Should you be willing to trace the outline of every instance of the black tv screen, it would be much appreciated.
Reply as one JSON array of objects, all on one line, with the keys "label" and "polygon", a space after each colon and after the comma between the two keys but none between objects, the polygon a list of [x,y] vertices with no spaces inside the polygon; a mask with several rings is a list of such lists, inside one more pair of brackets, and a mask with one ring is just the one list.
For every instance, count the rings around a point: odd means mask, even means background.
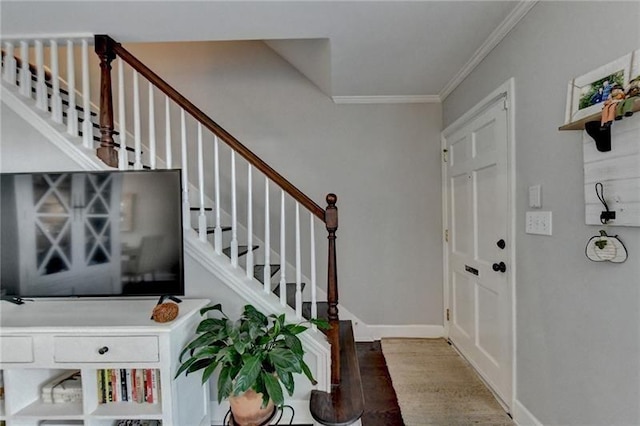
[{"label": "black tv screen", "polygon": [[3,297],[121,296],[184,295],[181,190],[181,174],[179,170],[155,170],[151,171],[108,171],[0,174],[0,291]]}]

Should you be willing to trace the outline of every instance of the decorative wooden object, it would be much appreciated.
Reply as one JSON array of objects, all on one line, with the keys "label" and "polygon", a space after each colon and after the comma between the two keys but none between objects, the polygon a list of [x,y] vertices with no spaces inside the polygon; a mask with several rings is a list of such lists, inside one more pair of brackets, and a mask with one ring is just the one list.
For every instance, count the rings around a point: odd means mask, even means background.
[{"label": "decorative wooden object", "polygon": [[340,331],[338,309],[338,283],[336,257],[336,233],[338,226],[338,210],[336,206],[337,198],[336,194],[328,194],[326,200],[328,205],[326,209],[325,218],[326,227],[328,232],[328,279],[327,283],[328,305],[328,317],[331,328],[328,332],[328,338],[331,345],[331,356],[332,362],[331,381],[334,385],[339,384],[341,379],[340,370],[340,348],[339,339]]},{"label": "decorative wooden object", "polygon": [[152,313],[152,319],[157,322],[162,323],[169,322],[173,320],[177,317],[179,312],[179,308],[177,304],[170,302],[162,303],[155,306]]},{"label": "decorative wooden object", "polygon": [[101,76],[100,93],[100,146],[97,150],[97,156],[106,164],[112,167],[118,167],[118,154],[113,137],[114,131],[114,125],[111,76],[111,63],[116,57],[115,53],[113,49],[115,42],[109,36],[95,36],[95,51],[100,59]]}]

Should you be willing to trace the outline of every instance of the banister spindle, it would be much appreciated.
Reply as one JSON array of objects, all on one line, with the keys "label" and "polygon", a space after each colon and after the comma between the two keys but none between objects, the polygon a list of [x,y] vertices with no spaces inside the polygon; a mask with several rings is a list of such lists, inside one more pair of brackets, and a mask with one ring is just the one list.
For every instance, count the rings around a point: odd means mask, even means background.
[{"label": "banister spindle", "polygon": [[67,133],[75,137],[78,135],[78,114],[76,104],[76,97],[75,88],[76,84],[75,77],[75,68],[74,45],[73,40],[67,40],[66,44],[67,46],[67,87],[68,93],[67,97],[68,102],[67,113]]},{"label": "banister spindle", "polygon": [[296,213],[295,224],[295,233],[296,231],[295,239],[296,247],[295,245],[296,267],[296,285],[295,304],[296,316],[298,319],[302,319],[302,286],[301,271],[302,267],[301,262],[301,246],[300,223],[300,207],[298,202],[296,202],[295,215]]},{"label": "banister spindle", "polygon": [[152,170],[156,169],[156,134],[155,115],[154,92],[154,87],[152,83],[148,81],[148,97],[149,127],[149,165]]},{"label": "banister spindle", "polygon": [[247,175],[247,241],[248,251],[246,259],[246,275],[249,280],[253,278],[254,257],[252,248],[253,244],[253,223],[252,200],[252,168],[251,164],[248,164]]},{"label": "banister spindle", "polygon": [[84,39],[81,41],[82,73],[82,93],[83,121],[82,125],[83,139],[83,144],[85,148],[93,148],[94,145],[93,140],[93,127],[91,117],[91,110],[90,83],[89,56],[88,40]]},{"label": "banister spindle", "polygon": [[52,87],[51,92],[51,117],[53,121],[60,124],[63,122],[62,107],[62,99],[60,95],[59,55],[57,40],[51,39],[50,42],[51,75],[51,83]]},{"label": "banister spindle", "polygon": [[215,186],[215,211],[216,221],[214,233],[214,249],[217,254],[222,254],[222,237],[221,218],[220,195],[220,181],[219,158],[219,141],[216,134],[214,137],[214,164]]},{"label": "banister spindle", "polygon": [[265,176],[265,200],[264,221],[265,225],[264,234],[264,269],[263,273],[264,293],[271,294],[271,283],[270,246],[270,221],[269,198],[269,178]]},{"label": "banister spindle", "polygon": [[172,145],[171,136],[171,124],[170,105],[170,101],[169,97],[165,95],[165,169],[172,169],[172,150],[171,143]]},{"label": "banister spindle", "polygon": [[331,380],[332,384],[339,384],[341,379],[340,376],[340,356],[339,333],[338,298],[338,287],[335,239],[336,241],[336,231],[338,227],[338,210],[336,206],[337,198],[336,194],[328,194],[326,200],[328,205],[325,211],[325,218],[326,228],[328,232],[328,278],[327,284],[328,310],[328,319],[331,326],[327,333],[328,339],[331,345],[331,358],[332,362],[331,373]]},{"label": "banister spindle", "polygon": [[5,49],[6,53],[4,59],[3,79],[14,87],[16,84],[16,62],[14,50],[14,43],[9,41],[5,43]]},{"label": "banister spindle", "polygon": [[[313,212],[309,214],[310,220],[310,274],[311,296],[311,318],[316,319],[317,317],[317,309],[316,266],[315,240],[314,217]],[[312,328],[317,331],[317,326],[313,323]]]},{"label": "banister spindle", "polygon": [[142,157],[141,125],[140,108],[139,73],[135,70],[133,72],[133,96],[134,118],[134,153],[135,157],[134,164],[134,170],[143,170]]},{"label": "banister spindle", "polygon": [[35,44],[36,73],[37,78],[36,85],[36,107],[41,110],[46,111],[48,110],[48,106],[47,91],[45,81],[44,58],[43,46],[42,41],[36,39]]},{"label": "banister spindle", "polygon": [[[119,167],[118,154],[113,137],[114,131],[114,121],[112,91],[111,68],[111,64],[116,55],[113,49],[113,40],[107,37],[96,36],[95,41],[95,51],[100,59],[101,78],[100,83],[100,146],[97,150],[97,156],[107,165],[113,167]],[[90,105],[88,105],[88,94],[85,94],[85,123],[90,126],[83,126],[83,132],[89,133],[89,137],[93,137],[93,129],[90,122]]]},{"label": "banister spindle", "polygon": [[280,298],[280,302],[282,306],[286,306],[286,295],[287,291],[286,280],[286,241],[285,224],[286,226],[285,217],[285,191],[281,189],[281,212],[280,235],[280,277],[279,286]]},{"label": "banister spindle", "polygon": [[126,119],[125,85],[124,74],[124,63],[122,59],[118,57],[118,102],[119,124],[119,138],[120,144],[119,153],[119,170],[128,170],[128,165],[127,140]]},{"label": "banister spindle", "polygon": [[236,170],[235,151],[231,150],[231,193],[232,209],[232,228],[231,251],[231,263],[233,267],[238,267],[238,250],[237,227],[237,213],[236,174]]},{"label": "banister spindle", "polygon": [[32,77],[31,72],[29,68],[29,46],[28,42],[23,40],[24,41],[20,41],[20,55],[21,61],[20,74],[20,78],[19,82],[20,86],[20,94],[25,97],[30,98],[32,97]]},{"label": "banister spindle", "polygon": [[182,192],[183,196],[183,229],[190,229],[191,227],[189,191],[187,146],[186,117],[185,110],[181,108],[181,140],[182,184],[183,188]]},{"label": "banister spindle", "polygon": [[205,202],[204,179],[204,170],[203,147],[203,142],[202,127],[201,123],[198,123],[197,130],[198,156],[199,201],[200,205],[199,210],[198,226],[199,238],[202,242],[207,242],[207,222],[205,212]]}]

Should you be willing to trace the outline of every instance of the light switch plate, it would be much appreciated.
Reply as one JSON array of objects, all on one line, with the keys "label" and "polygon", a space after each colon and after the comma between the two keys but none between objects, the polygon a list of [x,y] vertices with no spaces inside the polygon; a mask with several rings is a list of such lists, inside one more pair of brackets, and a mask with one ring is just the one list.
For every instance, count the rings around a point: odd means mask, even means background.
[{"label": "light switch plate", "polygon": [[526,216],[525,231],[527,234],[546,235],[552,235],[552,212],[548,211],[530,211],[526,212]]},{"label": "light switch plate", "polygon": [[540,208],[542,207],[541,200],[541,185],[532,185],[534,186],[529,186],[529,207],[532,208]]}]

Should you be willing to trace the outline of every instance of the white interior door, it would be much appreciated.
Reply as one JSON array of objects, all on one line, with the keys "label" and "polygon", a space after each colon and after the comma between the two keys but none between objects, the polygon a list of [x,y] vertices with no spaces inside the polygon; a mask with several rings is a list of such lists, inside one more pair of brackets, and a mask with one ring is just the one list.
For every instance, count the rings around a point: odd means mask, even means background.
[{"label": "white interior door", "polygon": [[448,155],[445,168],[449,238],[448,248],[449,318],[449,338],[464,356],[469,360],[507,406],[510,406],[512,394],[512,314],[511,267],[509,232],[508,128],[506,103],[504,97],[497,100],[444,139]]}]

